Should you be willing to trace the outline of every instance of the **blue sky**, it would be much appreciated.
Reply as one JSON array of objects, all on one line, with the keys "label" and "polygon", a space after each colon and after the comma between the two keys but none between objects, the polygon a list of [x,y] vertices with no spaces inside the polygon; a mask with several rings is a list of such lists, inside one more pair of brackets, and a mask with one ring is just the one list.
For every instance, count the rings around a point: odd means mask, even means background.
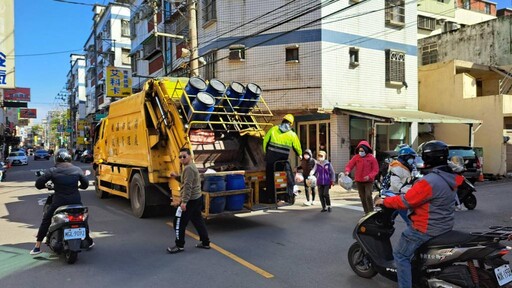
[{"label": "blue sky", "polygon": [[[48,111],[58,109],[58,101],[54,99],[60,91],[64,89],[70,67],[70,53],[83,53],[82,49],[91,31],[92,23],[92,6],[71,4],[50,0],[15,0],[15,33],[16,69],[15,80],[18,87],[31,87],[31,101],[28,108],[37,108],[38,117],[36,123],[45,118]],[[69,1],[90,4],[107,4],[109,0],[71,0]],[[512,7],[512,0],[496,0],[498,8]],[[34,54],[46,54],[38,56]]]}]

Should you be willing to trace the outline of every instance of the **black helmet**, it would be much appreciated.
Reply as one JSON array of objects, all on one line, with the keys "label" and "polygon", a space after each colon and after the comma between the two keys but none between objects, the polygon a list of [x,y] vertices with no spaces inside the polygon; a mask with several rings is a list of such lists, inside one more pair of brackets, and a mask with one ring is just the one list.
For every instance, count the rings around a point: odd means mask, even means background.
[{"label": "black helmet", "polygon": [[67,162],[71,162],[72,158],[67,149],[61,148],[63,149],[59,149],[55,155],[55,163]]},{"label": "black helmet", "polygon": [[425,143],[421,145],[421,157],[424,162],[425,168],[431,168],[443,165],[447,165],[448,157],[449,154],[448,145],[441,141],[434,140]]}]

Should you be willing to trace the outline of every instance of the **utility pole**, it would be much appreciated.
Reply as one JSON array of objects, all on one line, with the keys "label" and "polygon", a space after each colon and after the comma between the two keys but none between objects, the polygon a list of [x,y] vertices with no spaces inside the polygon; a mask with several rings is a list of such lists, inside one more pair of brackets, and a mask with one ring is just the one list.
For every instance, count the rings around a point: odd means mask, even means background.
[{"label": "utility pole", "polygon": [[190,68],[190,76],[198,76],[198,62],[199,54],[198,56],[197,37],[197,21],[196,17],[197,13],[197,0],[187,0],[187,5],[189,13],[189,45],[191,53],[189,66]]}]

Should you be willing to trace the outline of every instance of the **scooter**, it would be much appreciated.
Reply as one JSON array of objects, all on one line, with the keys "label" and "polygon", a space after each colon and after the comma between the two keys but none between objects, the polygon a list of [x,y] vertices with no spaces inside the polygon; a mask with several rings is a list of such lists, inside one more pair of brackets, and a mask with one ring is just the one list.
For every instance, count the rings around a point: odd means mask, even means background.
[{"label": "scooter", "polygon": [[[46,236],[46,243],[51,250],[58,254],[64,254],[66,262],[69,264],[75,263],[78,257],[78,253],[83,249],[89,248],[90,244],[87,238],[89,228],[87,224],[88,212],[88,207],[76,204],[74,205],[69,205],[61,206],[54,212],[48,232]],[[45,205],[43,207],[43,212],[46,213],[51,206],[54,194],[52,193],[48,195]],[[46,188],[51,191],[55,189],[52,182],[46,183]],[[41,171],[37,171],[35,175],[40,176],[45,173]]]},{"label": "scooter", "polygon": [[[500,227],[496,226],[485,232],[469,233],[454,230],[433,238],[418,248],[412,260],[413,287],[500,287],[512,282],[512,274],[509,262],[502,258],[512,249],[501,244],[500,241],[505,240],[512,234],[512,227]],[[394,215],[395,209],[381,207],[361,218],[354,229],[353,236],[357,241],[350,246],[348,253],[348,260],[351,268],[359,276],[365,278],[371,278],[378,274],[397,282],[397,270],[393,258],[393,252],[390,239],[394,232]]]},{"label": "scooter", "polygon": [[464,182],[458,188],[457,193],[460,203],[464,204],[464,206],[469,210],[474,210],[477,204],[477,200],[474,194],[476,190],[475,186],[468,180],[464,177]]}]

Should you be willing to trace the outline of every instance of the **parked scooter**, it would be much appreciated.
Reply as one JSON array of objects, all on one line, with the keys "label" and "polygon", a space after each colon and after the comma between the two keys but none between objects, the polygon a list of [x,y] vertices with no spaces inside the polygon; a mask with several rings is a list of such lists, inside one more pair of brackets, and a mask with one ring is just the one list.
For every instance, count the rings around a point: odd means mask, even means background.
[{"label": "parked scooter", "polygon": [[[512,233],[512,227],[490,227],[490,231],[479,233],[467,233],[459,231],[451,231],[433,238],[418,248],[412,262],[413,287],[499,287],[512,282],[512,273],[508,262],[502,257],[510,252],[511,248],[501,244],[500,240],[506,240]],[[378,274],[397,282],[397,272],[393,257],[392,247],[390,239],[394,232],[394,209],[382,207],[360,219],[355,228],[353,234],[356,242],[351,245],[348,252],[348,261],[353,271],[359,276],[365,278],[371,278]]]},{"label": "parked scooter", "polygon": [[[58,254],[64,254],[67,263],[72,264],[76,262],[79,252],[84,248],[88,248],[91,244],[86,238],[89,233],[87,224],[88,212],[88,207],[76,204],[74,205],[67,205],[59,207],[54,213],[52,219],[46,238],[46,243],[50,248],[53,251]],[[48,195],[45,205],[42,212],[46,213],[52,203],[54,194],[52,193]],[[53,183],[49,182],[46,185],[47,189],[51,191],[54,190]],[[42,170],[35,172],[38,177],[44,174]],[[86,170],[86,175],[90,175],[90,171]]]},{"label": "parked scooter", "polygon": [[6,177],[6,173],[8,168],[8,165],[6,163],[2,162],[0,162],[0,182],[4,182]]}]

